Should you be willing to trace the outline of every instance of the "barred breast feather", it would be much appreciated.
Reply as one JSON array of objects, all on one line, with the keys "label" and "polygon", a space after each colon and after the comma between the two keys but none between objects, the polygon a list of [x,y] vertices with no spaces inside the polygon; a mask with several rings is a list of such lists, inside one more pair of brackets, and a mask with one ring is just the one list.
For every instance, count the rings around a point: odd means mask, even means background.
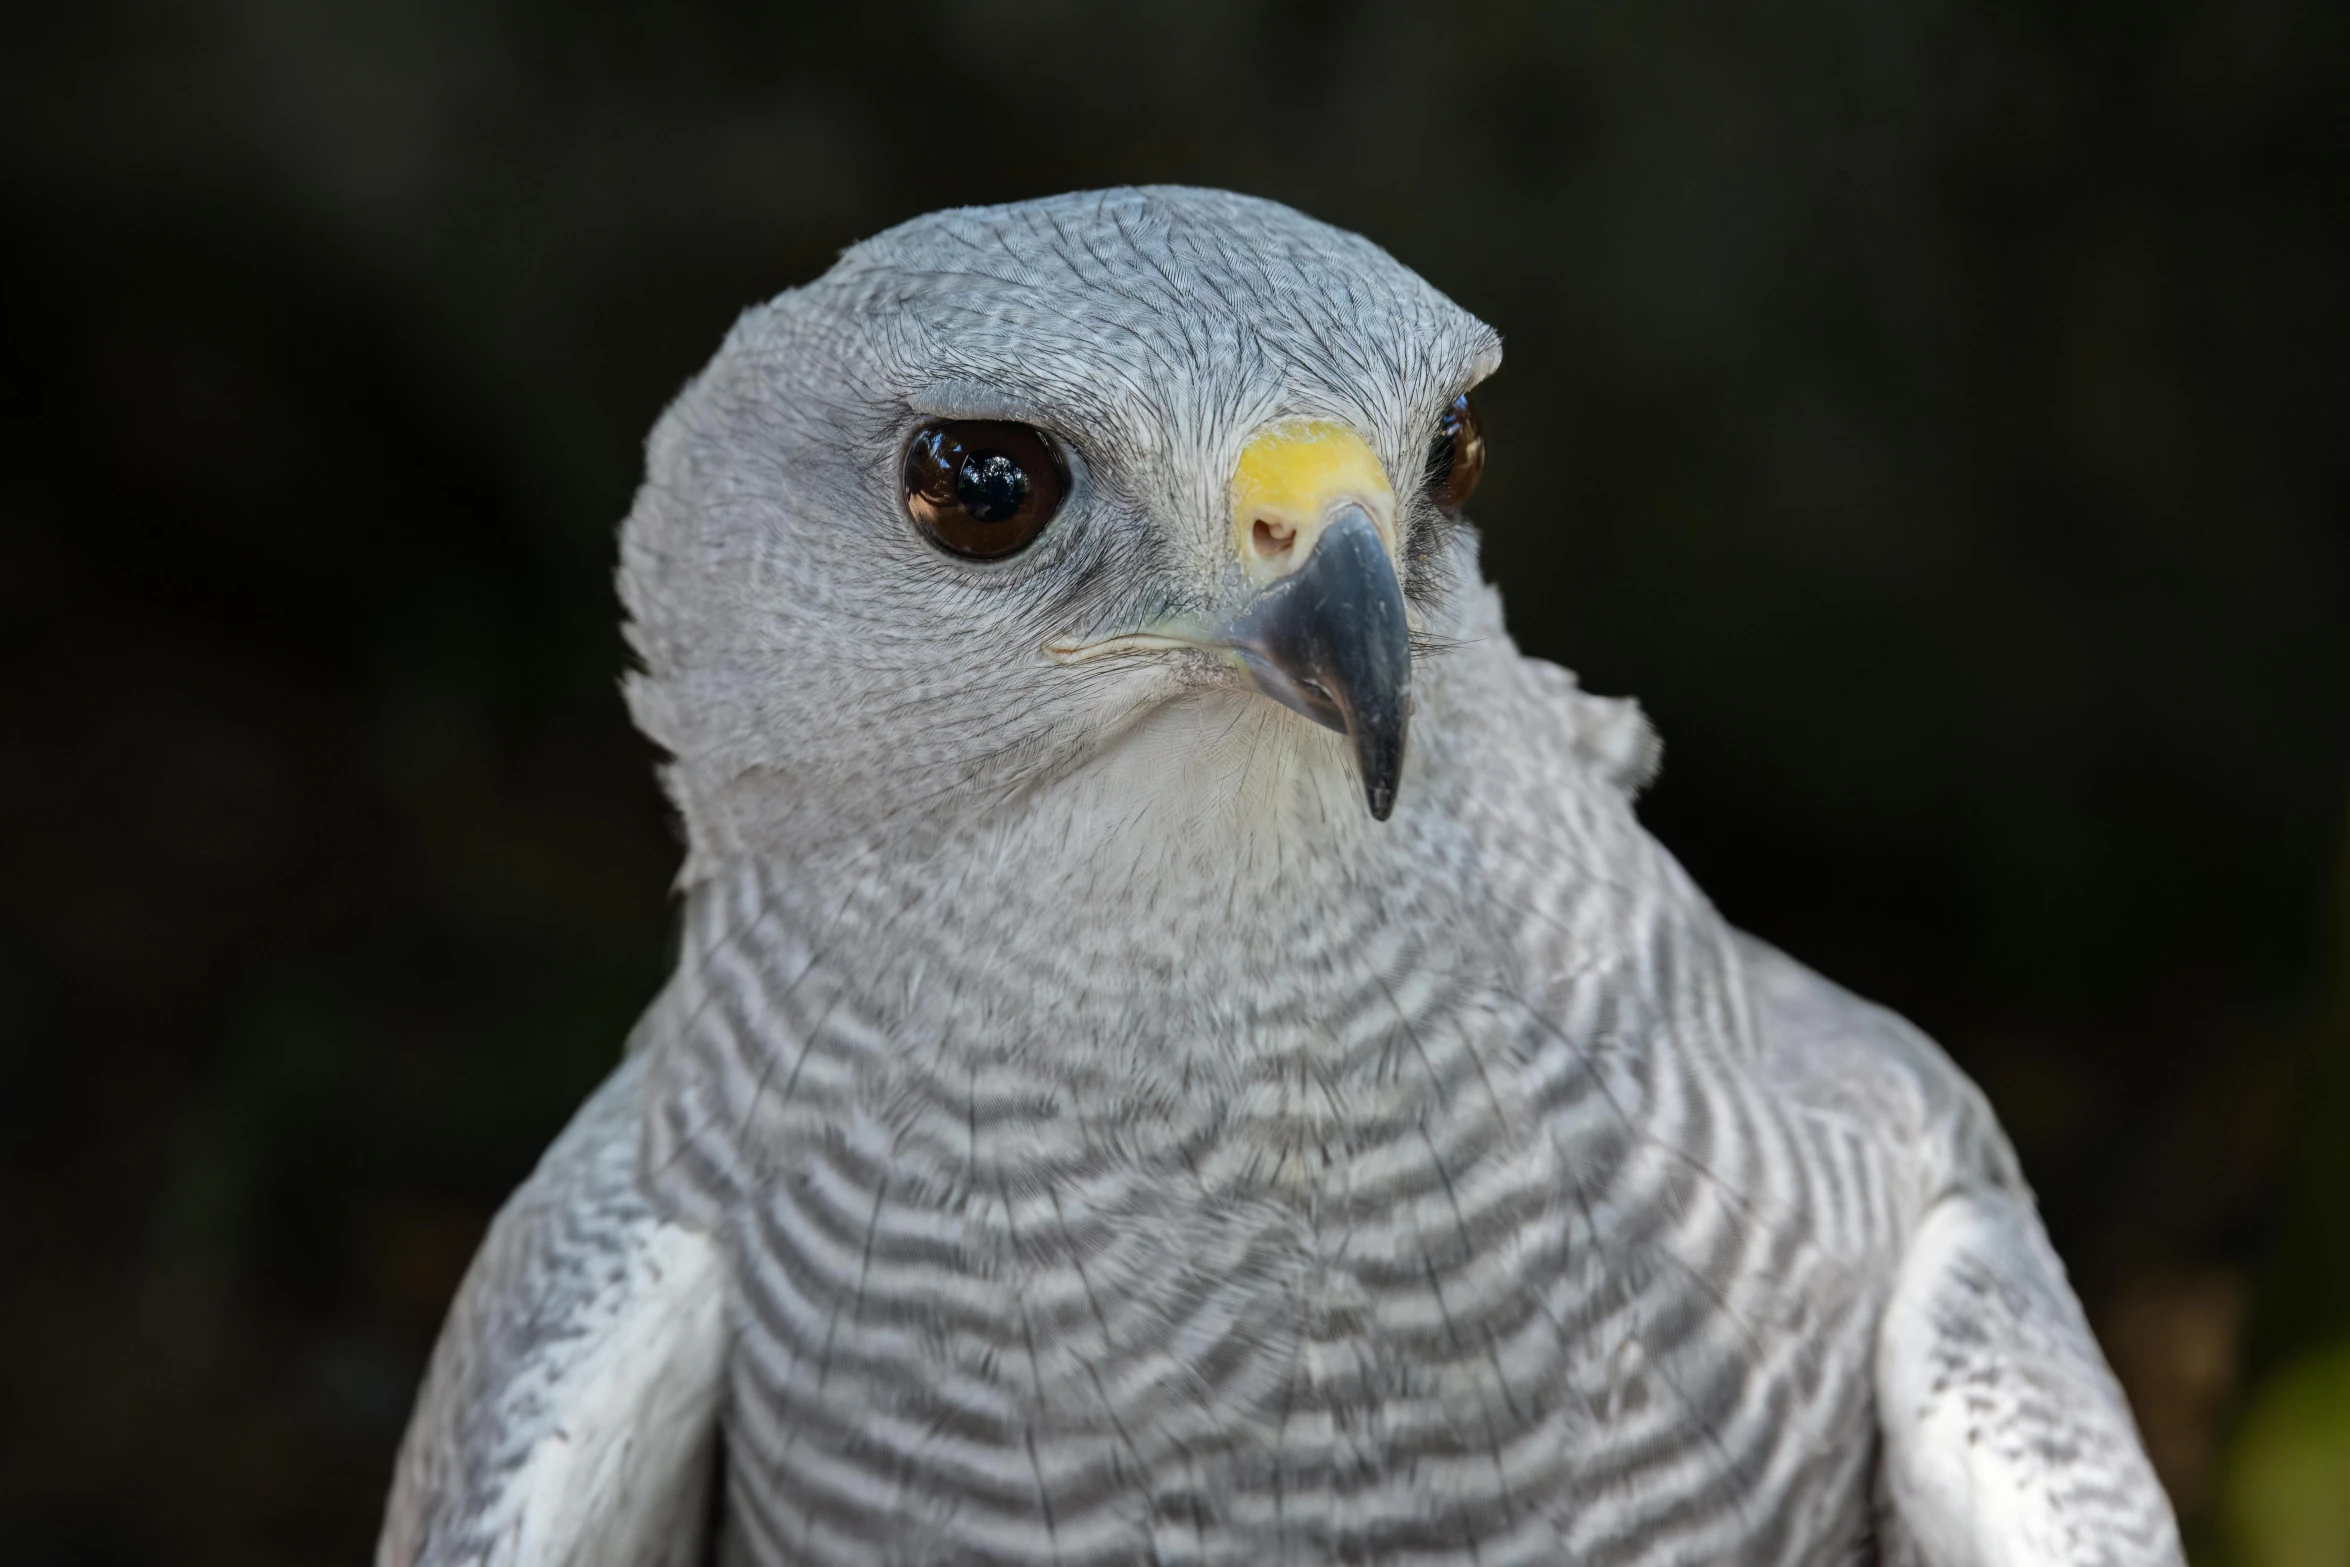
[{"label": "barred breast feather", "polygon": [[[1459,800],[1401,852],[1438,870],[1375,902],[1292,866],[1248,942],[1283,961],[1252,988],[1225,909],[1066,899],[984,875],[987,860],[1036,861],[997,842],[942,849],[917,881],[877,872],[843,890],[745,865],[695,891],[679,982],[657,1012],[649,1171],[663,1198],[725,1238],[738,1298],[727,1406],[733,1562],[1840,1561],[1863,1559],[1876,1530],[1872,1328],[1909,1232],[1938,1185],[2014,1174],[1976,1101],[1922,1040],[1728,929],[1630,819],[1626,796],[1536,754],[1507,785],[1540,790],[1575,856],[1480,837],[1480,817],[1523,802]],[[1500,673],[1504,693],[1556,715],[1572,684],[1534,668]]]}]

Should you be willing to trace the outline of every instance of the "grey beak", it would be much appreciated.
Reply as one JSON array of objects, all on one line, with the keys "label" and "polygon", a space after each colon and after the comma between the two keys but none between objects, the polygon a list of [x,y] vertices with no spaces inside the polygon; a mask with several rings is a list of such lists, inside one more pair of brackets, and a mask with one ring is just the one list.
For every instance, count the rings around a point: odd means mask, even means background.
[{"label": "grey beak", "polygon": [[1370,813],[1383,822],[1391,813],[1407,740],[1411,659],[1405,605],[1400,586],[1372,520],[1359,505],[1348,505],[1331,518],[1303,566],[1259,592],[1227,629],[1226,636],[1266,695],[1350,738]]}]

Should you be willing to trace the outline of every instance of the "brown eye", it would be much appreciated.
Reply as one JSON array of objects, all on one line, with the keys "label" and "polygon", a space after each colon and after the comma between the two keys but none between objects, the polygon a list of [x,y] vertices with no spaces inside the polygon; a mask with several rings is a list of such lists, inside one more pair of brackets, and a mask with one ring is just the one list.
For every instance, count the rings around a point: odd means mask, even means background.
[{"label": "brown eye", "polygon": [[1485,443],[1477,417],[1466,393],[1454,400],[1441,414],[1429,459],[1429,495],[1440,509],[1453,513],[1461,509],[1478,484],[1485,461]]},{"label": "brown eye", "polygon": [[998,421],[952,421],[930,425],[918,432],[908,452],[904,472],[907,512],[938,545],[957,555],[984,561],[1009,557],[1033,542],[1057,512],[1068,486],[1067,468],[1052,438],[1029,426]]}]

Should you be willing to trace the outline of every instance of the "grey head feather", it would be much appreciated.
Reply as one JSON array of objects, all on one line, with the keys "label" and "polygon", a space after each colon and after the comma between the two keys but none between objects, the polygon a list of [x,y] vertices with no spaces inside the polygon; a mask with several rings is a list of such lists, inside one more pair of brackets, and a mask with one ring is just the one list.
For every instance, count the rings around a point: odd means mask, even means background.
[{"label": "grey head feather", "polygon": [[[849,249],[826,276],[746,313],[650,437],[647,478],[623,531],[619,582],[640,667],[627,686],[636,720],[673,757],[666,779],[687,826],[689,883],[729,856],[860,842],[997,808],[1083,760],[1137,712],[1203,678],[1176,660],[1151,668],[1056,668],[1039,650],[1052,637],[1233,601],[1244,585],[1224,543],[1228,477],[1249,434],[1278,417],[1327,418],[1363,431],[1403,495],[1414,498],[1439,410],[1499,365],[1499,337],[1373,244],[1273,203],[1215,191],[1162,187],[1113,190],[925,216]],[[906,442],[927,418],[1014,417],[1059,435],[1073,454],[1074,490],[1044,539],[1018,558],[989,566],[951,560],[919,537],[905,516],[898,477]],[[1444,520],[1423,500],[1407,500],[1412,602],[1439,635],[1474,613],[1454,579]]]}]

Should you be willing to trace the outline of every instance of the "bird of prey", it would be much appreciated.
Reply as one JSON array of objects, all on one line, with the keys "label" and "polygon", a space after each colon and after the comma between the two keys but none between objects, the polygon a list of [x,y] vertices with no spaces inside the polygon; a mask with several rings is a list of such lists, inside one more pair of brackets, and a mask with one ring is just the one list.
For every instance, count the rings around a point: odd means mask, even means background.
[{"label": "bird of prey", "polygon": [[1634,816],[1658,748],[1638,710],[1514,649],[1463,510],[1486,456],[1470,393],[1500,362],[1498,336],[1370,242],[1260,199],[1153,187],[933,214],[850,249],[827,275],[748,312],[659,422],[620,546],[634,717],[660,748],[685,837],[682,953],[617,1068],[498,1217],[453,1306],[398,1463],[378,1564],[1909,1563],[1965,1567],[2178,1563],[2171,1512],[1986,1101],[1921,1033],[1728,925]]}]

